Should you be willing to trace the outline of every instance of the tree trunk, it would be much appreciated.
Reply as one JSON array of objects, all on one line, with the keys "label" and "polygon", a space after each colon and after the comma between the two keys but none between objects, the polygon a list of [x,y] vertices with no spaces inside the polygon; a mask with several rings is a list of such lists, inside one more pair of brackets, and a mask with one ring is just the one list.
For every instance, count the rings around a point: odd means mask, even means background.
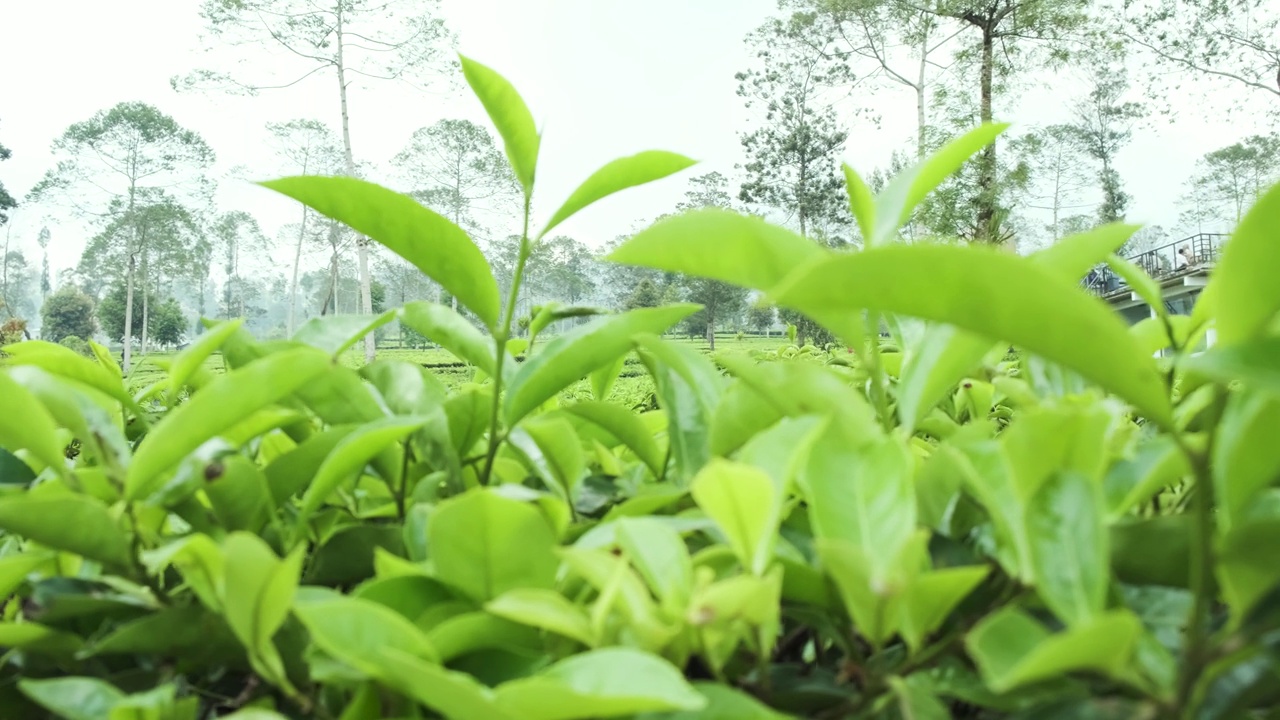
[{"label": "tree trunk", "polygon": [[126,303],[124,321],[124,330],[122,364],[122,370],[126,373],[130,372],[131,365],[132,345],[131,341],[132,333],[132,318],[135,259],[130,253],[128,268],[126,274]]},{"label": "tree trunk", "polygon": [[131,242],[126,251],[128,258],[128,267],[126,273],[126,301],[122,358],[122,369],[124,373],[129,373],[131,369],[132,355],[132,315],[135,259],[134,255],[138,239],[137,219],[134,215],[136,196],[136,184],[131,178],[127,212],[129,213],[131,228]]},{"label": "tree trunk", "polygon": [[930,34],[926,29],[922,34],[917,81],[915,86],[917,118],[917,160],[924,160],[926,153],[926,127],[927,123],[926,106],[926,84],[928,63]]},{"label": "tree trunk", "polygon": [[144,276],[143,283],[143,308],[140,353],[145,356],[147,352],[149,317],[149,293],[146,281]]},{"label": "tree trunk", "polygon": [[[996,243],[996,217],[997,150],[995,140],[982,151],[979,157],[979,189],[975,230],[975,237],[979,242]],[[981,83],[980,106],[981,122],[986,125],[992,122],[994,55],[994,20],[988,19],[982,30]]]},{"label": "tree trunk", "polygon": [[[300,262],[307,224],[309,217],[309,208],[304,207],[300,229],[296,246],[291,280],[287,327],[287,336],[292,337],[295,330],[297,298]],[[304,164],[303,175],[307,170]]]},{"label": "tree trunk", "polygon": [[[341,110],[341,120],[346,170],[351,177],[356,177],[356,170],[350,135],[347,84],[345,79],[344,50],[344,21],[342,4],[338,3],[337,7],[335,36],[336,40],[336,72],[338,79]],[[373,315],[371,295],[371,282],[368,259],[368,238],[359,235],[356,240],[358,263],[361,312],[367,315]],[[371,333],[364,337],[365,363],[372,363],[376,356],[375,335]]]},{"label": "tree trunk", "polygon": [[706,332],[706,338],[709,344],[710,351],[715,352],[715,328],[714,317],[709,313]]}]

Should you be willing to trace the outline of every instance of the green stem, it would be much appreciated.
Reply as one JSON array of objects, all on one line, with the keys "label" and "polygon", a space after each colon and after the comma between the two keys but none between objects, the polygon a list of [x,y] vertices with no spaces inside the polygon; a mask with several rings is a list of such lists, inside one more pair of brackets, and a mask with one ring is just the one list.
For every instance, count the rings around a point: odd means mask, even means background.
[{"label": "green stem", "polygon": [[868,354],[872,379],[871,397],[882,425],[886,431],[893,431],[893,424],[888,405],[887,383],[880,352],[880,325],[881,317],[879,313],[869,313],[868,318],[872,326],[868,340],[869,348]]},{"label": "green stem", "polygon": [[1181,434],[1175,432],[1173,438],[1193,469],[1195,484],[1192,493],[1193,526],[1190,562],[1190,589],[1193,595],[1193,603],[1187,623],[1187,640],[1178,679],[1175,706],[1183,716],[1190,717],[1192,710],[1189,705],[1196,683],[1209,661],[1209,646],[1208,621],[1214,593],[1213,582],[1214,555],[1213,551],[1214,525],[1213,519],[1214,491],[1207,453],[1199,453],[1192,449]]},{"label": "green stem", "polygon": [[403,452],[401,472],[398,487],[394,489],[398,517],[402,523],[406,516],[406,501],[408,475],[411,453],[410,444],[407,438],[403,444]]},{"label": "green stem", "polygon": [[165,605],[170,605],[172,601],[167,592],[160,583],[158,579],[150,576],[140,558],[143,548],[141,538],[140,526],[135,507],[131,504],[127,504],[127,512],[132,526],[131,551],[130,556],[134,569],[142,583],[151,590],[159,602]]},{"label": "green stem", "polygon": [[516,267],[502,325],[495,338],[497,355],[495,359],[491,421],[485,465],[480,484],[488,486],[496,456],[502,440],[499,430],[504,361],[519,292],[526,263],[531,252],[529,236],[529,227],[531,200],[530,194],[525,192],[523,229]]}]

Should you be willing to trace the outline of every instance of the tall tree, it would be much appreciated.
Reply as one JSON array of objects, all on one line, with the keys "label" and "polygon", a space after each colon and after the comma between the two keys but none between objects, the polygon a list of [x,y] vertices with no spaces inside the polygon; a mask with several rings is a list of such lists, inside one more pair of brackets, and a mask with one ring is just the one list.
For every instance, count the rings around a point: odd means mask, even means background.
[{"label": "tall tree", "polygon": [[[1190,74],[1224,86],[1247,90],[1254,97],[1261,98],[1272,115],[1280,115],[1280,6],[1272,0],[1121,0],[1123,23],[1119,29],[1126,40],[1149,51],[1155,61],[1149,68],[1146,87],[1168,86],[1170,68],[1178,72],[1173,81]],[[1180,98],[1185,93],[1180,83],[1172,87]]]},{"label": "tall tree", "polygon": [[[317,74],[331,73],[336,83],[345,172],[354,178],[358,173],[351,139],[349,90],[357,80],[432,80],[431,72],[453,63],[447,52],[454,42],[439,13],[439,0],[227,0],[205,0],[201,13],[215,42],[236,48],[277,51],[283,48],[297,63],[293,78],[265,77],[250,78],[204,70],[173,80],[174,87],[217,88],[224,91],[255,93],[262,90],[289,87]],[[357,237],[362,313],[373,313],[367,237]],[[370,363],[377,353],[373,334],[365,337],[365,360]],[[255,68],[266,66],[256,52]]]},{"label": "tall tree", "polygon": [[[938,22],[933,31],[948,39],[958,33],[962,44],[955,56],[957,81],[963,85],[950,91],[951,99],[962,97],[975,109],[973,120],[984,124],[994,121],[997,94],[1019,73],[1041,68],[1047,62],[1060,60],[1069,55],[1087,24],[1089,0],[886,0],[867,0],[887,12],[901,17],[920,12],[919,22],[926,22],[930,17]],[[992,142],[980,153],[976,161],[974,196],[967,204],[973,207],[972,238],[980,242],[1000,244],[1012,238],[1005,229],[1008,214],[1002,211],[998,143]],[[948,102],[935,96],[935,101]]]},{"label": "tall tree", "polygon": [[146,213],[139,212],[145,202],[158,196],[147,191],[164,188],[166,196],[179,191],[206,196],[209,190],[205,170],[214,162],[214,153],[199,135],[183,127],[153,106],[129,101],[100,112],[88,120],[72,125],[52,144],[57,164],[31,192],[36,199],[60,198],[90,216],[95,216],[124,235],[125,293],[123,369],[131,369],[133,328],[133,288],[142,250],[140,231]]},{"label": "tall tree", "polygon": [[1206,220],[1215,220],[1233,226],[1238,224],[1254,201],[1273,184],[1280,179],[1280,134],[1250,136],[1242,141],[1207,153],[1199,162],[1196,173],[1191,180],[1185,204],[1188,208],[1187,218],[1201,225]]},{"label": "tall tree", "polygon": [[786,23],[773,19],[747,39],[756,50],[757,66],[737,75],[740,85],[737,93],[745,99],[747,107],[764,109],[758,126],[741,137],[747,159],[743,169],[747,172],[738,197],[744,202],[785,213],[806,236],[813,226],[847,219],[842,181],[836,161],[849,135],[839,127],[832,106],[821,99],[821,90],[831,82],[829,64],[822,58],[800,48],[774,42],[776,38],[789,32]]},{"label": "tall tree", "polygon": [[1032,195],[1026,207],[1050,212],[1050,221],[1046,227],[1051,243],[1055,243],[1067,234],[1067,226],[1071,224],[1070,218],[1079,215],[1077,211],[1092,207],[1081,195],[1090,185],[1088,162],[1085,157],[1080,134],[1075,126],[1056,124],[1031,133],[1022,138],[1022,149],[1028,157],[1031,171]]},{"label": "tall tree", "polygon": [[[0,181],[0,225],[6,224],[9,218],[8,212],[18,206],[16,199],[11,196],[5,188],[3,183]],[[11,150],[2,144],[0,144],[0,162],[11,158]]]},{"label": "tall tree", "polygon": [[[303,175],[329,175],[338,173],[344,164],[341,143],[328,126],[320,121],[309,119],[300,119],[282,123],[268,123],[267,128],[272,137],[276,153],[288,173]],[[291,235],[294,239],[294,254],[289,291],[288,317],[286,327],[287,335],[291,337],[296,327],[297,299],[300,265],[310,226],[312,211],[305,203],[301,210],[300,221]]]},{"label": "tall tree", "polygon": [[868,80],[910,90],[914,97],[916,116],[915,153],[918,160],[928,153],[927,131],[929,126],[930,90],[953,65],[954,61],[949,55],[949,45],[964,28],[952,28],[945,32],[940,19],[927,8],[910,3],[875,0],[786,0],[783,6],[795,10],[788,24],[794,30],[788,34],[814,51],[849,64],[845,80],[860,87]]},{"label": "tall tree", "polygon": [[[196,255],[204,245],[204,235],[194,213],[162,189],[148,188],[138,192],[138,201],[133,211],[120,215],[110,222],[103,231],[90,240],[81,258],[79,269],[81,276],[93,279],[85,284],[96,292],[109,285],[123,282],[128,288],[131,271],[134,286],[148,289],[141,296],[141,311],[136,315],[142,324],[138,333],[130,326],[130,334],[140,339],[142,352],[146,353],[153,296],[174,279],[207,271],[207,267],[202,269]],[[121,317],[131,323],[133,314]]]},{"label": "tall tree", "polygon": [[1131,140],[1134,123],[1146,113],[1142,104],[1124,99],[1128,86],[1124,68],[1099,63],[1093,66],[1091,92],[1071,105],[1072,126],[1083,148],[1098,164],[1098,182],[1103,198],[1099,211],[1099,220],[1104,223],[1115,222],[1123,219],[1130,197],[1123,189],[1123,184],[1115,165],[1118,152]]},{"label": "tall tree", "polygon": [[212,233],[223,254],[224,261],[225,282],[223,290],[223,317],[246,317],[246,291],[244,279],[241,274],[242,262],[246,253],[252,258],[254,254],[266,254],[271,249],[256,220],[245,211],[234,211],[222,214],[214,224]]},{"label": "tall tree", "polygon": [[48,253],[48,248],[51,238],[51,233],[47,227],[43,227],[38,236],[37,240],[42,252],[42,264],[40,284],[41,296],[42,301],[48,296],[51,291],[51,284]]}]

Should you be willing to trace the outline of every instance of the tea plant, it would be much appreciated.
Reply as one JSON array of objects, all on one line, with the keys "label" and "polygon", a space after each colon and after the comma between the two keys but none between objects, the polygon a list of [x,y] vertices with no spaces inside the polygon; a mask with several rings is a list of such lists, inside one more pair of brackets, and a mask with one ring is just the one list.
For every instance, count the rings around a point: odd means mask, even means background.
[{"label": "tea plant", "polygon": [[[407,197],[353,178],[295,177],[263,183],[374,239],[418,267],[483,323],[483,331],[448,306],[419,301],[376,317],[320,317],[288,341],[256,342],[236,321],[213,324],[140,392],[129,392],[111,355],[92,344],[93,358],[39,340],[6,345],[0,380],[0,594],[3,598],[0,717],[87,719],[439,718],[470,720],[625,718],[1274,717],[1280,640],[1279,490],[1280,364],[1280,187],[1263,197],[1237,230],[1191,318],[1161,316],[1130,328],[1076,283],[1095,264],[1107,261],[1159,310],[1159,287],[1114,255],[1136,228],[1112,224],[1026,257],[969,246],[897,243],[898,229],[928,192],[1002,130],[983,126],[897,177],[877,196],[846,167],[850,205],[867,245],[860,251],[834,251],[762,220],[712,208],[666,218],[628,240],[611,259],[738,284],[822,325],[843,345],[709,357],[660,336],[698,308],[681,304],[601,316],[549,340],[539,336],[552,321],[597,311],[551,305],[529,319],[526,337],[513,337],[513,315],[526,259],[551,228],[605,196],[685,170],[692,160],[652,151],[611,162],[584,182],[538,232],[529,226],[540,139],[525,103],[499,74],[464,57],[463,72],[499,132],[524,195],[525,223],[513,285],[505,301],[480,251],[462,229]],[[389,359],[354,370],[338,359],[362,337],[395,318],[475,369],[469,381],[451,389],[420,365]],[[631,355],[652,379],[658,410],[605,402]],[[1212,328],[1218,345],[1200,356],[1183,353]],[[216,375],[204,362],[218,351],[230,371]],[[559,399],[584,379],[592,396]]]}]

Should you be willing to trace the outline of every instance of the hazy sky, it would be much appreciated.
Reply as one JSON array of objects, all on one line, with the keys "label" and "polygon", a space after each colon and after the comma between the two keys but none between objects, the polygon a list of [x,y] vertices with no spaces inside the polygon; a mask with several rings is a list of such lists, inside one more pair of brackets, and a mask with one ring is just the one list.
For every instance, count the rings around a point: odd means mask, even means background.
[{"label": "hazy sky", "polygon": [[[771,0],[444,0],[445,18],[458,37],[460,51],[506,74],[523,94],[544,132],[537,207],[544,219],[575,186],[601,164],[620,155],[653,148],[683,152],[705,163],[688,174],[717,170],[730,174],[741,155],[738,135],[749,117],[735,93],[734,74],[749,63],[743,37],[775,10]],[[324,73],[294,88],[249,98],[176,94],[169,86],[170,77],[198,67],[219,67],[219,55],[201,52],[198,0],[41,0],[0,0],[0,139],[15,155],[0,165],[0,178],[15,196],[23,195],[50,166],[49,145],[66,127],[122,100],[149,101],[204,136],[219,155],[219,171],[246,165],[250,177],[264,179],[278,174],[266,145],[265,122],[311,116],[338,126],[335,80]],[[1177,200],[1198,156],[1260,129],[1217,120],[1212,113],[1188,104],[1175,124],[1162,120],[1139,134],[1121,157],[1119,169],[1133,198],[1131,219],[1177,227]],[[484,120],[478,102],[468,94],[428,95],[402,84],[383,83],[351,92],[353,145],[361,159],[383,164],[404,145],[413,130],[447,116]],[[601,203],[563,226],[563,232],[596,246],[671,208],[686,187],[678,178]],[[914,97],[898,91],[878,94],[881,127],[854,121],[844,159],[868,173],[913,135]],[[33,250],[40,225],[51,226],[55,269],[76,264],[87,229],[60,217],[45,218],[36,207],[17,210],[12,223],[15,245]],[[242,181],[225,181],[218,197],[223,210],[244,209],[257,215],[270,236],[296,216],[293,202]],[[1018,107],[1001,119],[1024,125],[1061,120],[1064,100],[1079,84],[1061,77],[1045,87],[1021,94]],[[263,56],[263,62],[288,62],[283,56]]]}]

